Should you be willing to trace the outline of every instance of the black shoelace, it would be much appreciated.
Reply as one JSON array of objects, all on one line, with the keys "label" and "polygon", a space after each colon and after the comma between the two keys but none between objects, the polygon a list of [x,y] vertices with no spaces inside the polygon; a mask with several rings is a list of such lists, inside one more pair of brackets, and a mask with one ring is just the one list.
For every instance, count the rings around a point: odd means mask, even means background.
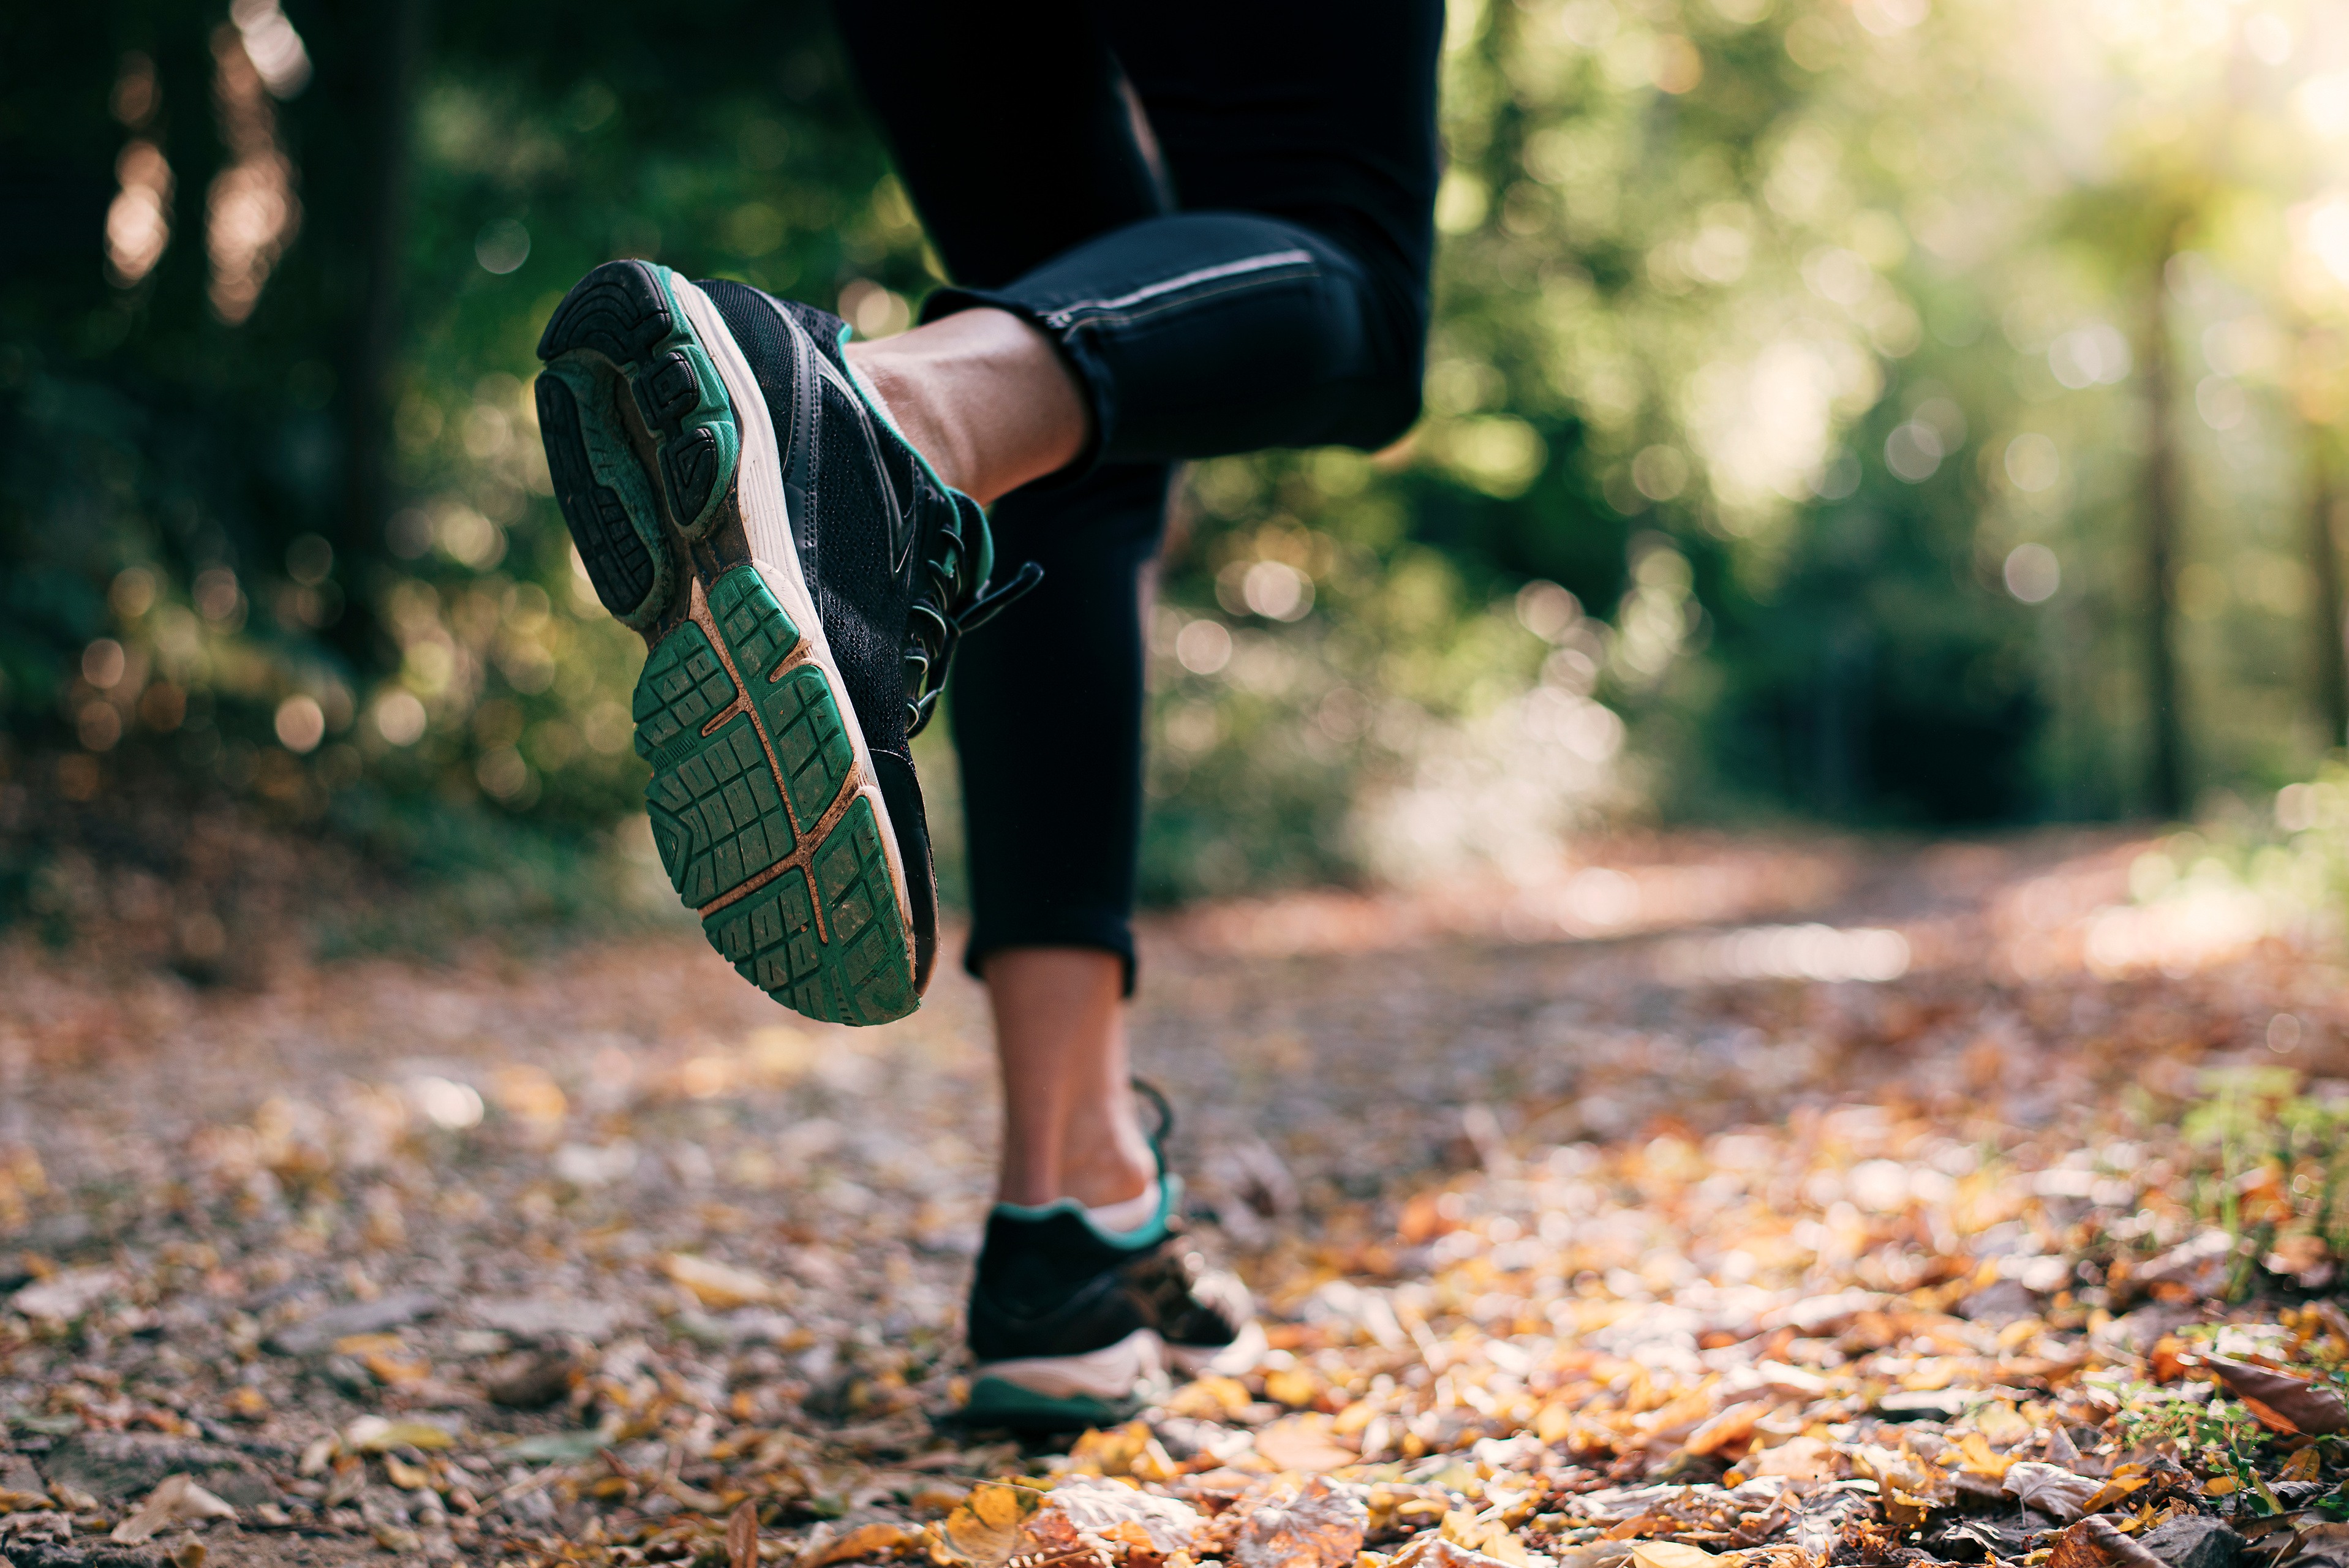
[{"label": "black shoelace", "polygon": [[[980,626],[1042,581],[1043,568],[1032,560],[1023,564],[1010,581],[990,591],[987,580],[993,550],[985,534],[988,521],[976,504],[958,496],[941,500],[952,515],[936,530],[934,552],[924,561],[926,581],[911,606],[903,654],[906,691],[908,739],[919,734],[931,719],[944,688],[952,655],[962,635]],[[962,536],[967,516],[980,534],[977,551]]]}]

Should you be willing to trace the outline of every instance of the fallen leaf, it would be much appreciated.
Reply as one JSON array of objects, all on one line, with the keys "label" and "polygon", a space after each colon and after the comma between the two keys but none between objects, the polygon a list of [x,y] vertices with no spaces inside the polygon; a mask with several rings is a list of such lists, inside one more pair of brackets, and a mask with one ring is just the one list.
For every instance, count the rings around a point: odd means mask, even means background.
[{"label": "fallen leaf", "polygon": [[25,1317],[63,1322],[82,1315],[120,1283],[118,1271],[105,1266],[66,1270],[17,1290],[9,1299],[9,1307]]},{"label": "fallen leaf", "polygon": [[922,1542],[922,1532],[885,1520],[864,1524],[808,1552],[799,1559],[799,1568],[830,1568],[833,1564],[894,1556]]},{"label": "fallen leaf", "polygon": [[1238,1568],[1349,1568],[1362,1546],[1368,1522],[1365,1488],[1314,1475],[1295,1492],[1260,1506],[1249,1514],[1235,1540],[1230,1560]]},{"label": "fallen leaf", "polygon": [[423,1381],[430,1376],[430,1365],[420,1358],[406,1357],[385,1353],[371,1353],[361,1358],[366,1369],[380,1383],[388,1387],[406,1387]]},{"label": "fallen leaf", "polygon": [[1432,1532],[1417,1537],[1389,1561],[1387,1568],[1508,1568],[1500,1560],[1454,1542]]},{"label": "fallen leaf", "polygon": [[2008,1468],[2003,1490],[2025,1504],[2066,1523],[2079,1518],[2090,1499],[2100,1490],[2100,1482],[2056,1466],[2036,1461],[2020,1461]]},{"label": "fallen leaf", "polygon": [[1767,1400],[1752,1399],[1727,1408],[1702,1423],[1688,1435],[1682,1444],[1689,1452],[1701,1455],[1712,1454],[1727,1446],[1750,1439],[1756,1423],[1768,1412]]},{"label": "fallen leaf", "polygon": [[2251,1408],[2254,1415],[2271,1429],[2288,1434],[2326,1435],[2349,1429],[2349,1403],[2333,1385],[2215,1355],[2205,1363],[2231,1393]]},{"label": "fallen leaf", "polygon": [[697,1254],[671,1253],[663,1259],[663,1267],[669,1279],[691,1293],[705,1309],[722,1313],[744,1306],[771,1304],[777,1297],[774,1284],[760,1274]]},{"label": "fallen leaf", "polygon": [[1804,1433],[1755,1455],[1751,1455],[1739,1466],[1749,1477],[1774,1476],[1800,1480],[1834,1479],[1836,1456],[1830,1446],[1822,1440]]},{"label": "fallen leaf", "polygon": [[1702,1568],[1721,1561],[1718,1555],[1689,1544],[1662,1541],[1643,1541],[1633,1544],[1630,1561],[1640,1568]]},{"label": "fallen leaf", "polygon": [[1131,1524],[1143,1532],[1151,1550],[1163,1556],[1191,1547],[1204,1521],[1197,1511],[1183,1501],[1147,1493],[1116,1480],[1081,1475],[1063,1479],[1019,1523],[1019,1549],[1036,1555],[1058,1555],[1092,1548],[1114,1553],[1114,1538],[1121,1526]]},{"label": "fallen leaf", "polygon": [[237,1511],[224,1501],[198,1485],[185,1474],[171,1476],[155,1488],[139,1508],[115,1526],[109,1539],[121,1544],[141,1544],[171,1524],[192,1524],[217,1519],[234,1519]]},{"label": "fallen leaf", "polygon": [[2002,1480],[2009,1470],[2018,1461],[2013,1458],[1996,1453],[1980,1432],[1971,1432],[1964,1435],[1959,1441],[1965,1469],[1976,1474],[1992,1477]]},{"label": "fallen leaf", "polygon": [[352,1421],[343,1433],[343,1445],[347,1450],[377,1454],[402,1445],[423,1449],[449,1449],[454,1441],[451,1432],[442,1427],[419,1420],[392,1420],[375,1416],[363,1416]]},{"label": "fallen leaf", "polygon": [[746,1497],[733,1511],[728,1521],[725,1536],[729,1560],[729,1568],[755,1568],[758,1562],[759,1519],[756,1505],[753,1501]]},{"label": "fallen leaf", "polygon": [[1108,1476],[1136,1475],[1144,1480],[1166,1480],[1176,1468],[1146,1423],[1137,1420],[1107,1430],[1087,1429],[1069,1450],[1069,1469],[1081,1473],[1093,1473]]},{"label": "fallen leaf", "polygon": [[419,1467],[411,1465],[392,1454],[386,1454],[382,1460],[387,1476],[395,1486],[409,1491],[430,1485],[429,1472]]},{"label": "fallen leaf", "polygon": [[384,1551],[396,1553],[414,1553],[421,1550],[421,1539],[415,1532],[384,1522],[369,1523],[369,1534]]},{"label": "fallen leaf", "polygon": [[2103,1517],[2091,1515],[2073,1523],[2058,1536],[2045,1568],[2167,1568],[2160,1559]]},{"label": "fallen leaf", "polygon": [[503,1458],[531,1462],[577,1462],[591,1459],[611,1446],[612,1439],[601,1430],[591,1429],[529,1435],[516,1439],[499,1450]]},{"label": "fallen leaf", "polygon": [[942,1563],[959,1563],[978,1568],[999,1568],[1019,1550],[1021,1524],[1042,1504],[1044,1494],[1036,1488],[999,1481],[979,1482],[932,1531],[933,1557]]},{"label": "fallen leaf", "polygon": [[1330,1436],[1330,1418],[1316,1414],[1288,1417],[1271,1423],[1257,1431],[1255,1445],[1257,1453],[1280,1470],[1301,1472],[1329,1470],[1356,1462],[1359,1455],[1337,1444]]}]

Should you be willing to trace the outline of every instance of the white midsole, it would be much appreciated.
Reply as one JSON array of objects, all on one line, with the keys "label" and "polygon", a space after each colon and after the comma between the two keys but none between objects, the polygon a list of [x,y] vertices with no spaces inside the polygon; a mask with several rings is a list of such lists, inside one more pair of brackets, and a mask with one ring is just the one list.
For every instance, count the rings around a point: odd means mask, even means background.
[{"label": "white midsole", "polygon": [[1236,1377],[1256,1368],[1270,1348],[1263,1327],[1252,1318],[1245,1325],[1230,1345],[1217,1348],[1190,1347],[1169,1344],[1164,1346],[1170,1366],[1191,1378],[1210,1375]]},{"label": "white midsole", "polygon": [[1012,1359],[981,1363],[974,1369],[978,1378],[998,1378],[1044,1397],[1057,1398],[1087,1396],[1112,1402],[1133,1398],[1140,1387],[1163,1383],[1162,1344],[1154,1330],[1140,1329],[1111,1346],[1079,1355]]},{"label": "white midsole", "polygon": [[[779,449],[764,396],[720,315],[703,291],[674,273],[669,282],[723,381],[741,434],[737,486],[753,566],[794,624],[811,642],[811,656],[826,676],[851,738],[861,793],[866,798],[874,815],[912,963],[915,933],[906,873],[873,762],[845,682],[830,648],[802,569],[788,514]],[[819,902],[811,867],[808,896]]]}]

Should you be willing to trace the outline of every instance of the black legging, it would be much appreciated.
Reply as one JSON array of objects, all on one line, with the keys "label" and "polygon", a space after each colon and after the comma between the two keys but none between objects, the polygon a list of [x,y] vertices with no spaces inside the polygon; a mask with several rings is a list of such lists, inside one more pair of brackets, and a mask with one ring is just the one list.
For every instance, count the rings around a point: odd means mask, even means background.
[{"label": "black legging", "polygon": [[1093,416],[1092,447],[1069,471],[1008,495],[993,511],[1000,573],[1033,559],[1046,573],[1031,596],[963,643],[950,701],[966,805],[974,922],[966,963],[1006,947],[1082,945],[1121,954],[1133,979],[1132,913],[1140,826],[1145,571],[1160,545],[1172,460],[1323,442],[1377,448],[1402,434],[1419,410],[1438,153],[1433,108],[1443,0],[835,0],[847,47],[931,240],[957,282],[925,304],[925,320],[978,304],[1011,309],[1055,337],[1078,377]]}]

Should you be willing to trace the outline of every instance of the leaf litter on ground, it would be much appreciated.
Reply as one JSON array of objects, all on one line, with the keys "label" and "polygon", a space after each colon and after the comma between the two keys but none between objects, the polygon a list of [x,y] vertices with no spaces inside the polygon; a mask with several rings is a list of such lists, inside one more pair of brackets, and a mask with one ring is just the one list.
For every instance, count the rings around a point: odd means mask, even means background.
[{"label": "leaf litter on ground", "polygon": [[[1256,1367],[1176,1387],[1129,1425],[1027,1447],[961,1426],[957,1311],[987,1193],[987,1060],[977,998],[952,980],[907,1024],[860,1036],[785,1023],[684,937],[435,969],[387,960],[300,967],[243,995],[17,950],[0,1028],[0,1553],[18,1566],[184,1553],[164,1532],[202,1529],[253,1561],[833,1563],[924,1559],[953,1568],[1778,1568],[1995,1561],[2064,1568],[2349,1568],[2349,1316],[2323,1295],[2338,1266],[2337,1157],[2349,1101],[2340,953],[2313,937],[2119,963],[2092,946],[2142,845],[2053,835],[1999,846],[1744,853],[1708,906],[1703,845],[1665,842],[1674,903],[1614,942],[1497,935],[1467,902],[1297,900],[1156,928],[1136,1052],[1184,1107],[1196,1233],[1250,1277],[1270,1331]],[[1887,951],[1897,933],[1904,967],[1848,979],[1802,944]],[[1682,934],[1713,921],[1770,922],[1754,939]]]}]

